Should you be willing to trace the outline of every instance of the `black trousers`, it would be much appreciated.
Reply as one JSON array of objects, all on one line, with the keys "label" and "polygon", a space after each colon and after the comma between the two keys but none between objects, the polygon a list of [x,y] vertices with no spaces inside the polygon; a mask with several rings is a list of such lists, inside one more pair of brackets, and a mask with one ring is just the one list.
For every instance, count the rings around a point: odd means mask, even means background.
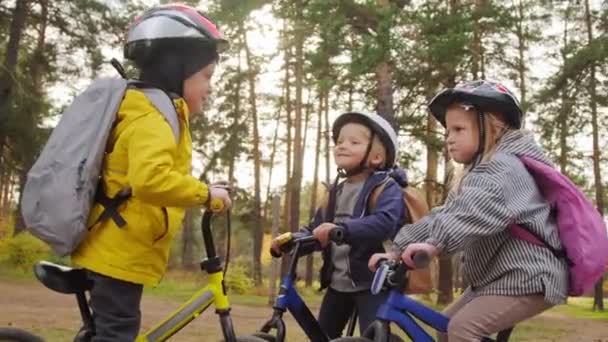
[{"label": "black trousers", "polygon": [[388,296],[388,292],[382,292],[377,295],[373,295],[369,290],[356,292],[341,292],[328,288],[322,302],[318,319],[322,328],[327,334],[330,339],[332,339],[340,337],[355,307],[357,308],[359,317],[359,326],[361,335],[365,330],[376,318],[376,313],[378,309],[386,300]]},{"label": "black trousers", "polygon": [[87,275],[93,282],[93,286],[90,292],[90,299],[89,304],[93,312],[93,319],[95,326],[95,334],[91,341],[94,342],[130,342],[134,341],[140,331],[141,317],[140,305],[142,296],[143,286],[112,278],[87,270]]}]

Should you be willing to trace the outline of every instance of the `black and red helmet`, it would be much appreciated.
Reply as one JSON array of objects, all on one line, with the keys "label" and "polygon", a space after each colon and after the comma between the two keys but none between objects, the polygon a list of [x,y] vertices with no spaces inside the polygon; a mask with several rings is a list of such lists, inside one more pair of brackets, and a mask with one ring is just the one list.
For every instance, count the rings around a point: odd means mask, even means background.
[{"label": "black and red helmet", "polygon": [[194,45],[204,49],[208,49],[220,54],[228,48],[228,42],[212,21],[199,11],[189,6],[181,4],[169,4],[150,9],[134,20],[128,28],[124,52],[125,58],[141,63],[163,49],[179,49],[186,46],[190,48]]},{"label": "black and red helmet", "polygon": [[516,97],[510,90],[500,83],[484,80],[476,80],[462,83],[453,88],[446,89],[437,94],[431,101],[429,105],[429,109],[435,118],[445,127],[445,120],[446,110],[453,102],[461,102],[472,105],[480,112],[500,112],[504,114],[506,122],[509,126],[517,129],[521,128],[523,116],[523,112]]}]

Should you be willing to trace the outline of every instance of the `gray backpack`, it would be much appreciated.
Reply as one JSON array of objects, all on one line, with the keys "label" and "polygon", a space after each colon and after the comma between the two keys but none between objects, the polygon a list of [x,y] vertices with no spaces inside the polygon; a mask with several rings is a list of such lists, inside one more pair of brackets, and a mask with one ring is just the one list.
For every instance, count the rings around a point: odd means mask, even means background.
[{"label": "gray backpack", "polygon": [[[117,112],[128,88],[139,88],[162,114],[171,127],[177,142],[180,135],[179,120],[171,98],[163,90],[147,87],[142,82],[117,78],[102,78],[94,80],[86,90],[75,98],[72,104],[65,110],[40,155],[27,175],[27,179],[23,190],[21,211],[26,225],[30,233],[49,244],[55,253],[62,256],[73,252],[87,235],[89,228],[87,224],[90,210],[95,202],[100,202],[106,209],[98,221],[111,216],[120,227],[125,224],[116,212],[117,204],[130,197],[130,189],[125,189],[115,199],[110,199],[98,193],[98,186],[108,138],[114,123]],[[107,211],[114,208],[114,212]]]}]

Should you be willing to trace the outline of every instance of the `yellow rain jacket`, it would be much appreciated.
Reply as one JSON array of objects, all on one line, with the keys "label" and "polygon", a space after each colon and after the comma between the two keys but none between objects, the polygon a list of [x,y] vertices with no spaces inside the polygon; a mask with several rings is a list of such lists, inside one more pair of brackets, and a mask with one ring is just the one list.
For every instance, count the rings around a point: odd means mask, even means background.
[{"label": "yellow rain jacket", "polygon": [[[93,226],[86,239],[72,255],[72,261],[77,265],[110,277],[139,284],[156,285],[164,275],[167,266],[171,242],[182,223],[186,208],[204,204],[208,197],[208,187],[190,175],[192,154],[187,105],[181,98],[174,101],[180,122],[181,134],[177,145],[173,131],[162,115],[139,90],[128,89],[117,114],[117,120],[108,140],[108,149],[103,166],[103,186],[108,197],[114,197],[120,190],[131,187],[133,196],[120,206],[118,212],[128,224],[119,228],[112,219],[107,219]],[[97,203],[90,212],[89,226],[95,223],[104,208]]]}]

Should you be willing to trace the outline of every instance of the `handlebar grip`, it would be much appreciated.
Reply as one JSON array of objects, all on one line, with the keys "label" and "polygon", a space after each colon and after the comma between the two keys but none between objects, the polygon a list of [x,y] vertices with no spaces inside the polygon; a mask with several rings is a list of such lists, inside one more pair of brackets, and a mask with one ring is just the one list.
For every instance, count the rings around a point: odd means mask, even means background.
[{"label": "handlebar grip", "polygon": [[425,252],[418,252],[413,255],[413,260],[416,266],[416,268],[425,268],[429,265],[430,261],[430,256]]},{"label": "handlebar grip", "polygon": [[283,255],[280,253],[276,253],[274,249],[270,248],[270,253],[272,257],[277,258],[279,258]]},{"label": "handlebar grip", "polygon": [[377,270],[378,269],[380,268],[380,267],[388,262],[388,259],[386,258],[380,258],[377,262],[375,266]]},{"label": "handlebar grip", "polygon": [[345,235],[345,231],[343,227],[336,227],[331,230],[329,234],[330,240],[339,245],[343,244],[344,243]]},{"label": "handlebar grip", "polygon": [[224,203],[222,199],[218,198],[212,198],[209,204],[209,209],[214,213],[218,213],[223,211],[224,207]]}]

